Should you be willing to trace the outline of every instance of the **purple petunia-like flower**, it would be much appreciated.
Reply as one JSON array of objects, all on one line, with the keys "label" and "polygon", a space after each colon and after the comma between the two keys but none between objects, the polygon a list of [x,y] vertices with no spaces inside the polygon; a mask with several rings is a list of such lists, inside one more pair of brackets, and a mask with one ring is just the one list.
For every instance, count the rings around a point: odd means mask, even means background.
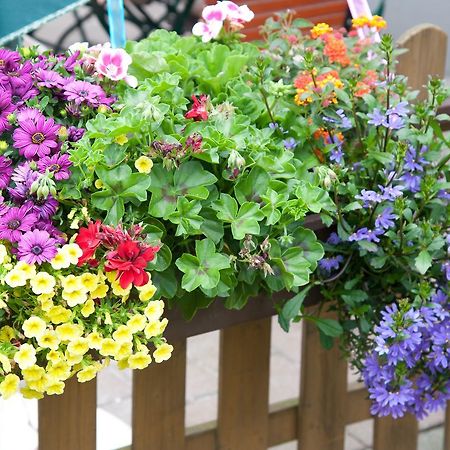
[{"label": "purple petunia-like flower", "polygon": [[344,259],[342,255],[335,255],[337,256],[326,258],[324,258],[318,262],[319,266],[321,269],[329,274],[333,271],[339,269],[340,265],[343,261]]},{"label": "purple petunia-like flower", "polygon": [[377,216],[375,220],[375,224],[376,228],[381,229],[379,228],[386,229],[386,230],[393,227],[395,225],[394,221],[398,216],[392,213],[393,212],[393,208],[391,207],[387,207]]},{"label": "purple petunia-like flower", "polygon": [[3,156],[0,156],[0,190],[5,189],[9,184],[11,177],[13,171],[12,162],[10,159]]},{"label": "purple petunia-like flower", "polygon": [[112,103],[113,99],[107,97],[105,93],[101,87],[85,81],[72,81],[66,84],[63,89],[64,97],[69,101],[73,101],[76,105],[85,104],[92,107],[97,107],[101,105],[108,105]]},{"label": "purple petunia-like flower", "polygon": [[40,264],[52,260],[57,253],[57,241],[49,236],[51,235],[47,231],[39,230],[33,230],[25,233],[21,238],[18,244],[18,255],[20,260],[25,262],[28,264]]},{"label": "purple petunia-like flower", "polygon": [[401,186],[382,186],[380,185],[379,187],[381,191],[381,195],[383,200],[393,201],[397,198],[403,195],[403,191],[402,193],[403,187]]},{"label": "purple petunia-like flower", "polygon": [[9,207],[6,212],[0,216],[0,239],[4,239],[13,242],[17,242],[21,239],[22,234],[30,230],[37,220],[37,217],[34,213],[30,212],[28,207],[23,206],[19,207]]},{"label": "purple petunia-like flower", "polygon": [[339,236],[336,232],[331,232],[326,242],[331,245],[336,245],[342,242]]},{"label": "purple petunia-like flower", "polygon": [[72,164],[67,154],[54,154],[56,155],[42,157],[37,163],[38,168],[41,173],[45,173],[47,171],[52,172],[54,177],[57,181],[69,179],[71,174],[69,168]]},{"label": "purple petunia-like flower", "polygon": [[380,108],[375,108],[372,113],[368,113],[367,115],[369,118],[368,124],[370,124],[376,126],[380,126],[384,124],[386,119],[386,116],[378,109]]},{"label": "purple petunia-like flower", "polygon": [[344,152],[342,151],[342,147],[338,147],[331,150],[329,156],[330,161],[332,161],[339,165],[343,163],[344,159]]},{"label": "purple petunia-like flower", "polygon": [[58,148],[57,135],[60,126],[56,124],[52,118],[46,119],[43,116],[36,119],[36,121],[28,120],[20,121],[18,128],[14,130],[13,137],[13,146],[19,150],[19,153],[29,159],[36,157],[41,158],[51,153],[52,149]]},{"label": "purple petunia-like flower", "polygon": [[407,413],[413,413],[420,419],[432,412],[444,407],[450,397],[448,372],[450,365],[450,313],[446,295],[442,290],[438,290],[429,298],[433,303],[426,304],[417,309],[403,301],[398,308],[396,304],[387,307],[382,313],[381,321],[374,329],[374,349],[367,354],[362,373],[372,401],[371,411],[374,415],[400,417]]},{"label": "purple petunia-like flower", "polygon": [[380,194],[372,190],[369,190],[363,189],[360,194],[356,195],[355,198],[363,201],[363,205],[364,207],[368,207],[381,202],[383,198]]},{"label": "purple petunia-like flower", "polygon": [[293,138],[292,137],[285,140],[283,140],[283,144],[286,150],[294,149],[297,145],[297,141]]},{"label": "purple petunia-like flower", "polygon": [[413,175],[413,174],[409,172],[405,172],[400,178],[404,185],[407,190],[413,193],[419,192],[422,179],[420,175]]},{"label": "purple petunia-like flower", "polygon": [[365,241],[378,243],[380,240],[378,236],[384,234],[384,230],[376,229],[372,230],[367,228],[368,227],[363,227],[354,233],[349,236],[348,241],[352,242],[356,242],[365,240]]},{"label": "purple petunia-like flower", "polygon": [[403,118],[400,115],[396,114],[389,114],[391,115],[387,115],[386,119],[384,120],[382,124],[383,126],[392,130],[397,130],[402,128],[405,126],[405,122]]},{"label": "purple petunia-like flower", "polygon": [[401,101],[396,105],[392,107],[387,110],[387,115],[395,114],[402,117],[406,117],[408,115],[409,111],[408,106],[408,102],[406,101]]}]

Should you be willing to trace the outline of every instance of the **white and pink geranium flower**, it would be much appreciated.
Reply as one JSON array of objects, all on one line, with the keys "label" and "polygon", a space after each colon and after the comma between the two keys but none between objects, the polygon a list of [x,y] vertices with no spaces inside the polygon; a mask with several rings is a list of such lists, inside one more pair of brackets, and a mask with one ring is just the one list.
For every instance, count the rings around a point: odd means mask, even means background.
[{"label": "white and pink geranium flower", "polygon": [[124,50],[120,48],[103,48],[100,52],[95,63],[95,68],[98,74],[114,81],[123,80],[132,87],[137,87],[137,78],[128,74],[128,68],[132,61],[131,56]]},{"label": "white and pink geranium flower", "polygon": [[254,13],[245,5],[240,6],[231,1],[218,1],[216,5],[211,5],[207,6],[203,9],[202,16],[204,22],[199,22],[194,25],[192,32],[195,36],[201,37],[203,42],[207,42],[218,37],[226,21],[233,31],[242,27],[244,23],[251,21],[254,17]]}]

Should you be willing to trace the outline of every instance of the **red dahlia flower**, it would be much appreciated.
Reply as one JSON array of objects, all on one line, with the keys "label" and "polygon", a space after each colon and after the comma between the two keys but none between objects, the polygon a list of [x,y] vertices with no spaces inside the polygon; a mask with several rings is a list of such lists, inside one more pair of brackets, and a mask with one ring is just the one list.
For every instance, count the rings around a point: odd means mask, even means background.
[{"label": "red dahlia flower", "polygon": [[192,118],[197,121],[206,121],[208,118],[208,112],[207,110],[209,102],[209,97],[203,93],[198,99],[195,95],[192,95],[193,104],[190,110],[185,114],[185,118],[189,119]]},{"label": "red dahlia flower", "polygon": [[159,247],[144,246],[134,241],[128,240],[118,244],[117,250],[109,252],[106,256],[107,260],[105,264],[105,269],[107,272],[116,271],[118,272],[117,278],[120,282],[120,286],[125,289],[132,283],[136,286],[143,286],[148,282],[149,277],[145,269],[148,263],[154,259]]},{"label": "red dahlia flower", "polygon": [[100,221],[96,221],[98,222],[88,224],[88,228],[80,228],[79,233],[76,238],[75,241],[83,251],[82,255],[79,259],[78,264],[80,266],[92,258],[97,248],[100,244],[99,231],[100,233]]}]

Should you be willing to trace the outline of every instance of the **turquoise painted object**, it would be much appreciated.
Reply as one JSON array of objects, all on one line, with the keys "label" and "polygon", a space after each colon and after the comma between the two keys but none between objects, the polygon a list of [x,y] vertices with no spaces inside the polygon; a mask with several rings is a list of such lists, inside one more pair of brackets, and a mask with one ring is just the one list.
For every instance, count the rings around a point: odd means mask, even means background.
[{"label": "turquoise painted object", "polygon": [[28,33],[38,28],[43,24],[88,2],[90,0],[20,0],[16,1],[6,0],[2,0],[2,6],[0,16],[0,45],[19,39],[23,35]]},{"label": "turquoise painted object", "polygon": [[123,0],[107,0],[107,8],[108,14],[109,30],[111,45],[114,48],[120,47],[124,48],[126,41],[125,16],[124,11],[124,4]]}]

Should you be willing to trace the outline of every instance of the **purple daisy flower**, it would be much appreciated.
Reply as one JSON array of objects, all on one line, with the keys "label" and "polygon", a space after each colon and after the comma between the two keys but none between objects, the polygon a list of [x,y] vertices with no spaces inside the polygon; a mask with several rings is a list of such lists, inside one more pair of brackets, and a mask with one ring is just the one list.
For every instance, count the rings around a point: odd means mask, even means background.
[{"label": "purple daisy flower", "polygon": [[72,164],[67,154],[55,154],[50,157],[46,156],[42,157],[37,163],[38,168],[41,173],[45,173],[47,170],[53,173],[55,180],[60,181],[60,180],[69,179],[71,174],[69,168]]},{"label": "purple daisy flower", "polygon": [[17,242],[21,239],[22,234],[30,230],[37,220],[37,216],[29,211],[29,208],[23,206],[19,207],[11,207],[7,209],[7,212],[0,216],[0,239],[5,239],[11,242]]},{"label": "purple daisy flower", "polygon": [[44,199],[38,199],[34,197],[28,200],[24,205],[28,206],[32,212],[38,216],[38,219],[47,220],[51,219],[56,212],[59,204],[57,200],[50,195]]},{"label": "purple daisy flower", "polygon": [[5,131],[10,129],[11,125],[8,120],[8,116],[14,112],[15,107],[12,103],[11,94],[9,91],[0,89],[0,134]]},{"label": "purple daisy flower", "polygon": [[20,60],[21,62],[21,57],[19,53],[15,51],[11,51],[6,49],[0,49],[0,72],[8,72],[15,71],[19,68]]},{"label": "purple daisy flower", "polygon": [[11,177],[13,171],[12,162],[10,159],[3,156],[0,156],[0,190],[5,189],[9,184]]},{"label": "purple daisy flower", "polygon": [[33,158],[37,156],[41,158],[49,154],[51,150],[58,147],[57,138],[57,133],[60,126],[56,124],[52,118],[46,120],[43,116],[34,121],[30,120],[26,120],[19,123],[19,128],[15,129],[13,135],[13,146],[19,150],[19,153],[29,159]]},{"label": "purple daisy flower", "polygon": [[52,260],[57,253],[57,241],[49,236],[51,235],[47,231],[39,230],[33,230],[25,233],[21,238],[18,244],[18,255],[20,260],[25,262],[28,264],[40,264]]},{"label": "purple daisy flower", "polygon": [[83,128],[78,128],[74,126],[70,126],[68,129],[68,140],[71,142],[76,142],[80,140],[83,136],[85,132],[85,129]]},{"label": "purple daisy flower", "polygon": [[62,88],[65,82],[64,78],[61,75],[54,71],[50,70],[38,69],[35,76],[38,86],[45,87],[51,89],[58,89]]},{"label": "purple daisy flower", "polygon": [[32,120],[36,122],[40,117],[44,117],[42,113],[39,109],[35,108],[28,107],[24,107],[19,109],[16,115],[19,123],[24,121],[27,120]]},{"label": "purple daisy flower", "polygon": [[16,167],[15,168],[12,175],[12,179],[16,184],[29,182],[30,179],[33,178],[32,183],[37,178],[38,174],[30,167],[30,163],[29,162],[25,162],[21,164],[20,164]]},{"label": "purple daisy flower", "polygon": [[71,81],[64,86],[64,95],[66,100],[75,102],[78,105],[84,103],[92,107],[97,107],[103,104],[107,105],[112,103],[113,99],[107,97],[105,93],[101,87],[85,81],[80,81]]}]

